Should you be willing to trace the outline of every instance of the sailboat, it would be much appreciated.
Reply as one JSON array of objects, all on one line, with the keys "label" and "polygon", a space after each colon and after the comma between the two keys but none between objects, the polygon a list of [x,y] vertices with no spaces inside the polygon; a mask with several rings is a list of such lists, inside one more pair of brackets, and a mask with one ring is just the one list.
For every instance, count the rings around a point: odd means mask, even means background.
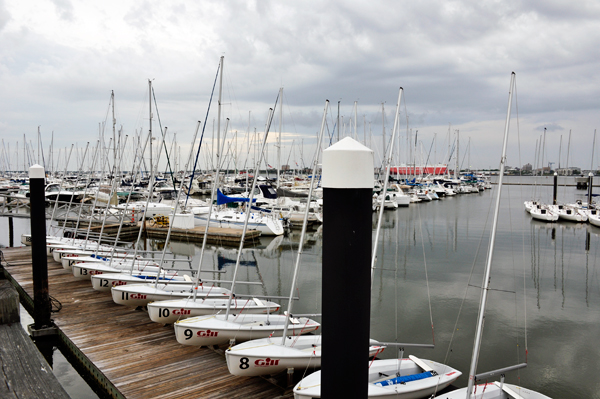
[{"label": "sailboat", "polygon": [[[511,384],[504,383],[504,372],[519,369],[526,366],[525,363],[481,374],[476,374],[479,353],[481,345],[489,285],[491,268],[500,204],[502,184],[506,160],[506,151],[513,90],[515,85],[515,75],[513,71],[511,78],[507,115],[505,125],[504,140],[501,160],[497,195],[492,225],[492,229],[482,288],[475,340],[470,367],[468,386],[436,397],[444,399],[549,399],[548,397],[540,393]],[[487,382],[475,386],[476,381],[483,381],[496,374],[501,374],[501,382]]]},{"label": "sailboat", "polygon": [[[304,217],[301,236],[299,243],[298,256],[295,265],[287,312],[283,315],[264,315],[246,314],[260,312],[249,312],[245,304],[239,304],[235,300],[235,306],[240,312],[236,315],[230,315],[232,304],[227,304],[226,314],[219,314],[182,320],[174,324],[177,341],[187,345],[214,345],[226,343],[233,339],[237,342],[267,338],[274,336],[279,337],[290,335],[296,336],[314,331],[320,327],[319,323],[306,317],[292,317],[293,294],[297,280],[300,257],[302,252],[307,225],[307,219],[310,209],[307,205],[304,210]],[[309,199],[313,193],[319,147],[317,147],[313,168],[312,179],[309,191]],[[321,139],[323,130],[328,102],[326,103],[321,130]],[[314,340],[303,338],[303,341],[308,340],[316,345]],[[149,304],[149,312],[152,318],[151,308],[153,304]],[[239,264],[239,260],[236,265],[235,277]],[[249,201],[253,200],[253,194],[250,194]],[[242,346],[239,353],[245,353]],[[238,258],[242,248],[240,243]],[[256,176],[252,187],[256,185]],[[180,306],[189,306],[186,302]],[[287,352],[294,352],[293,348]],[[207,306],[200,303],[198,306]],[[252,301],[247,302],[252,306]],[[245,370],[252,367],[248,366]],[[295,340],[294,344],[299,341]],[[300,356],[304,356],[303,352]]]}]

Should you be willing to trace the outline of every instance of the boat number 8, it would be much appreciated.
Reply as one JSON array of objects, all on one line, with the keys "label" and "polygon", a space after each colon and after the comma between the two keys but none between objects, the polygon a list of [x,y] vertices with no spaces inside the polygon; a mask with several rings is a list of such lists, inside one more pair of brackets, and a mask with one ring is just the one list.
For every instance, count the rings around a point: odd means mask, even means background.
[{"label": "boat number 8", "polygon": [[246,357],[242,357],[240,360],[240,369],[245,369],[249,368],[249,359]]}]

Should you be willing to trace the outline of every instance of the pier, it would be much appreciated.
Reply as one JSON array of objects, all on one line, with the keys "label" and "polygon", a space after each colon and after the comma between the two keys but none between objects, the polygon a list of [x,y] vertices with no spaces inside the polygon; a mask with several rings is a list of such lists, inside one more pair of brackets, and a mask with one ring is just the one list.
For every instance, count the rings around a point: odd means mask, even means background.
[{"label": "pier", "polygon": [[52,370],[32,340],[27,336],[20,323],[18,294],[7,280],[0,279],[0,370],[0,397],[16,399],[40,398],[57,399],[68,399],[69,397],[52,372]]},{"label": "pier", "polygon": [[[75,280],[70,272],[48,256],[49,295],[62,305],[62,310],[51,314],[60,339],[91,377],[113,398],[162,398],[166,399],[185,398],[291,398],[291,390],[271,378],[233,376],[228,371],[223,350],[218,348],[195,347],[182,345],[176,341],[172,325],[163,325],[152,322],[145,310],[137,310],[115,304],[109,295],[94,290],[88,280]],[[29,312],[33,305],[33,291],[31,253],[31,247],[2,248],[0,270],[18,291],[22,303]]]}]

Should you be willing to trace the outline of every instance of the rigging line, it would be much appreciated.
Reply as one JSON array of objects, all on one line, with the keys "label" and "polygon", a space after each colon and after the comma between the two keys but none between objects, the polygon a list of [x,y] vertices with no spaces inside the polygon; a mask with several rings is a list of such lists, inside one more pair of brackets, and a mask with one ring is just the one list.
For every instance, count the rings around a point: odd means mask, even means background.
[{"label": "rigging line", "polygon": [[427,293],[429,310],[432,336],[433,344],[435,344],[434,326],[433,321],[431,301],[430,289],[429,285],[427,267],[426,257],[425,250],[423,235],[422,222],[420,210],[420,207],[417,207],[417,212],[419,220],[419,230],[421,238],[421,243],[423,254],[423,258],[425,274],[426,279]]},{"label": "rigging line", "polygon": [[[527,332],[527,306],[526,283],[525,253],[525,218],[521,218],[522,228],[521,227],[522,235],[522,256],[523,278],[523,293],[524,325],[524,335],[525,357],[525,362],[527,362],[528,347]],[[518,99],[517,80],[515,75],[514,89],[516,121],[519,157],[519,165],[522,165],[520,145],[520,125],[519,114]],[[520,184],[521,202],[523,202],[523,186]]]},{"label": "rigging line", "polygon": [[458,313],[456,319],[455,323],[446,354],[443,363],[447,365],[450,354],[452,350],[452,345],[456,333],[459,320],[466,301],[469,286],[471,286],[471,279],[472,279],[476,263],[483,242],[485,237],[485,232],[487,229],[487,225],[492,210],[493,198],[490,198],[488,210],[484,224],[481,231],[481,235],[478,244],[472,264],[471,269],[467,283]]},{"label": "rigging line", "polygon": [[[514,294],[515,302],[514,300],[515,314],[515,331],[517,332],[516,337],[516,347],[517,363],[515,364],[520,364],[519,344],[518,323],[518,305],[516,289],[517,283],[516,269],[515,254],[513,240],[510,240],[512,265],[513,279]],[[512,209],[512,201],[508,201],[508,206],[509,214],[508,221],[509,225],[510,237],[513,237],[514,231],[512,221],[511,214],[513,214]],[[508,194],[508,198],[511,198],[511,189],[509,185],[506,190]],[[521,220],[525,219],[521,217]]]},{"label": "rigging line", "polygon": [[[169,154],[167,148],[166,143],[164,139],[165,133],[163,133],[163,130],[157,103],[155,96],[155,91],[153,86],[152,89],[152,96],[154,100],[156,112],[160,130],[163,136],[163,140],[161,142],[160,146],[164,148],[166,156],[168,170],[170,171],[171,179],[174,188],[176,188],[176,184],[175,186],[173,171],[171,167]],[[158,169],[158,165],[157,163],[157,167]]]},{"label": "rigging line", "polygon": [[[187,206],[187,202],[189,198],[189,193],[191,189],[192,182],[195,174],[197,164],[201,149],[207,121],[208,121],[208,116],[212,102],[213,97],[215,88],[219,73],[221,63],[219,62],[209,101],[204,123],[196,156],[194,163],[194,167],[192,169],[192,174],[190,178],[190,187],[188,188],[188,192],[186,198],[185,206]],[[217,181],[218,177],[214,180]]]}]

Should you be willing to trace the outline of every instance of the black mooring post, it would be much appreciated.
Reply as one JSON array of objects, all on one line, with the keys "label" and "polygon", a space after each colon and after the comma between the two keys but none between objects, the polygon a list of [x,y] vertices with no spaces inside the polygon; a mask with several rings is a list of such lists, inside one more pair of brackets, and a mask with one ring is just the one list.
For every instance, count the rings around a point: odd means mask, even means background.
[{"label": "black mooring post", "polygon": [[348,398],[366,398],[368,393],[368,358],[370,333],[371,261],[372,235],[372,194],[374,179],[373,152],[348,136],[323,152],[323,213],[326,226],[323,232],[322,273],[322,321],[324,328],[322,343],[321,374],[321,397],[325,399]]},{"label": "black mooring post", "polygon": [[558,175],[555,171],[554,176],[553,195],[553,205],[556,205],[557,203],[557,191],[558,179]]},{"label": "black mooring post", "polygon": [[39,165],[34,165],[29,168],[30,188],[30,218],[32,250],[32,266],[34,298],[34,310],[33,314],[34,322],[34,329],[39,330],[51,326],[50,316],[51,312],[51,305],[49,297],[48,284],[48,273],[46,243],[45,204],[45,175],[44,168]]},{"label": "black mooring post", "polygon": [[14,232],[13,219],[12,217],[8,217],[8,221],[9,237],[9,247],[14,247]]},{"label": "black mooring post", "polygon": [[591,208],[592,206],[592,197],[593,179],[593,173],[591,172],[589,172],[588,179],[588,208]]}]

